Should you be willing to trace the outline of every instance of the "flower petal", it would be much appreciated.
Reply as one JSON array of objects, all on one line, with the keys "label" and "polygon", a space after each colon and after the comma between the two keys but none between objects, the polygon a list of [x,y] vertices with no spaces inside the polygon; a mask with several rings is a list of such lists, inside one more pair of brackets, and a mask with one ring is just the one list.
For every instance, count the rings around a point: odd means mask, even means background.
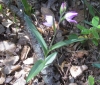
[{"label": "flower petal", "polygon": [[53,16],[47,15],[46,15],[46,21],[48,21],[43,23],[43,24],[50,27],[51,26],[53,25]]},{"label": "flower petal", "polygon": [[65,19],[69,22],[77,23],[77,21],[73,20],[71,20],[79,14],[76,12],[70,11],[72,12],[67,12],[64,17],[65,17]]},{"label": "flower petal", "polygon": [[53,25],[51,24],[50,24],[47,22],[42,23],[46,26],[51,27]]},{"label": "flower petal", "polygon": [[71,19],[79,14],[75,12],[69,12],[65,14],[65,18],[70,18]]},{"label": "flower petal", "polygon": [[69,22],[76,23],[77,25],[77,21],[75,20],[69,20],[71,19],[67,20]]}]

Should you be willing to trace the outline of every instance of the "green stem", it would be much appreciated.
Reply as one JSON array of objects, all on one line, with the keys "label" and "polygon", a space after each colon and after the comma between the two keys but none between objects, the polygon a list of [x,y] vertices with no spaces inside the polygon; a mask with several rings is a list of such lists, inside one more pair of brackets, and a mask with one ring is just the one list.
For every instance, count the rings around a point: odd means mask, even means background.
[{"label": "green stem", "polygon": [[54,31],[54,35],[49,47],[49,49],[52,45],[56,36],[57,30],[56,29],[54,19],[53,21],[53,25]]},{"label": "green stem", "polygon": [[[56,29],[54,19],[53,21],[53,25],[54,31],[54,35],[49,47],[49,49],[50,49],[53,43],[57,33],[57,30]],[[60,22],[65,18],[62,18],[62,17],[64,13],[60,16],[60,17],[57,27],[59,30],[59,26]],[[49,51],[48,52],[49,54]]]}]

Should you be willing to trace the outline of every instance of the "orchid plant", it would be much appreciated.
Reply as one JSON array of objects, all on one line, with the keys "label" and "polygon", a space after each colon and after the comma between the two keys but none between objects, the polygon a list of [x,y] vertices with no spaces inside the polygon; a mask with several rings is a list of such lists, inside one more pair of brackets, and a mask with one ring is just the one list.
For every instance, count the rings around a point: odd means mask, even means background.
[{"label": "orchid plant", "polygon": [[[38,60],[33,66],[30,72],[29,73],[29,74],[26,80],[27,82],[31,80],[31,79],[37,75],[38,75],[39,72],[44,69],[52,63],[57,56],[57,52],[55,52],[53,50],[54,50],[63,46],[68,45],[75,42],[81,41],[85,40],[83,38],[79,39],[78,38],[76,39],[71,39],[58,42],[54,44],[53,45],[54,38],[55,40],[56,30],[54,36],[49,47],[47,45],[41,34],[40,34],[36,28],[33,24],[32,22],[26,14],[25,16],[25,20],[27,23],[30,29],[34,34],[41,46],[44,53],[44,60]],[[62,4],[60,8],[60,17],[59,24],[62,20],[66,19],[68,22],[73,23],[77,23],[77,21],[72,19],[78,15],[78,14],[77,12],[69,11],[71,12],[66,12],[66,4],[65,2],[63,3]],[[56,29],[55,26],[54,21],[55,23],[55,20],[53,16],[47,15],[45,16],[46,22],[43,22],[43,25],[50,27],[54,26],[52,27],[55,29]],[[53,53],[50,52],[52,51],[54,52]],[[64,12],[65,14],[63,17]]]}]

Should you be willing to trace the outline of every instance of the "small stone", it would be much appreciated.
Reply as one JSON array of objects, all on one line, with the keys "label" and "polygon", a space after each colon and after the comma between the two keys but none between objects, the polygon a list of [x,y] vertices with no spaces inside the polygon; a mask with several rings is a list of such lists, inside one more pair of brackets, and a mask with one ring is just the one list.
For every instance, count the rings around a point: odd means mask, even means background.
[{"label": "small stone", "polygon": [[87,70],[89,68],[85,65],[81,65],[83,66],[73,66],[70,68],[70,72],[73,78],[74,77],[75,78],[79,76],[83,73],[83,71]]}]

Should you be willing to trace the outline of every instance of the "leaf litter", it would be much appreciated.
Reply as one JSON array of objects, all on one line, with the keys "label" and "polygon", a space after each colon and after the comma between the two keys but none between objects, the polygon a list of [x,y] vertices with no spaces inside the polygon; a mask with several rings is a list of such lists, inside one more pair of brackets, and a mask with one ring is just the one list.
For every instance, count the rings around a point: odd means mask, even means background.
[{"label": "leaf litter", "polygon": [[[15,85],[27,85],[25,80],[32,66],[37,60],[35,57],[35,55],[30,43],[30,40],[24,29],[22,24],[16,16],[16,21],[18,22],[14,23],[13,20],[14,18],[12,13],[7,11],[9,9],[5,8],[4,10],[10,18],[10,20],[6,17],[3,15],[2,19],[5,19],[0,21],[2,21],[2,23],[0,23],[0,35],[2,35],[1,39],[0,40],[0,63],[3,63],[1,64],[0,65],[0,81],[1,79],[0,84],[3,84],[8,85],[6,84]],[[99,75],[100,72],[99,69],[92,67],[91,65],[94,61],[97,62],[99,58],[99,52],[97,47],[89,47],[92,45],[87,45],[81,46],[81,44],[82,43],[75,43],[68,46],[63,47],[59,49],[57,49],[58,53],[58,57],[53,63],[53,64],[49,67],[53,69],[54,73],[52,75],[54,79],[51,82],[55,81],[56,82],[52,84],[55,85],[86,85],[88,76],[91,75],[93,75],[96,79],[100,79],[98,75]],[[69,26],[67,26],[71,29],[66,29],[62,27],[56,37],[56,38],[55,42],[62,41],[60,40],[67,39],[69,34],[74,32],[73,31],[73,30],[77,31],[77,30],[74,26],[73,29]],[[53,0],[52,4],[49,0],[46,2],[42,2],[41,0],[41,4],[44,4],[49,8],[45,10],[54,10],[51,12],[56,12],[56,13],[52,15],[55,15],[57,19],[58,14],[58,10],[57,7],[60,7],[61,3],[61,1],[59,0]],[[53,35],[53,31],[52,28],[47,28],[43,26],[43,31],[41,31],[41,27],[37,26],[41,32],[45,39],[48,44],[50,43]],[[42,78],[43,75],[41,73],[33,79],[32,80],[30,83],[30,85],[44,85],[44,82]],[[80,22],[85,18],[82,16],[81,15],[83,14],[83,10],[77,9],[75,6],[74,10],[80,11],[79,12],[79,17],[75,20],[79,20],[77,21]],[[69,6],[69,10],[73,9],[73,7],[69,0],[68,4]],[[39,16],[38,18],[40,24],[42,19],[43,20],[43,16],[42,18]],[[42,10],[38,10],[42,12],[41,16],[42,15],[45,15],[43,8]],[[79,8],[81,3],[80,0],[78,0],[77,4],[78,4]],[[10,31],[5,33],[6,29]],[[81,47],[84,49],[85,50],[78,49]],[[81,66],[85,66],[86,67],[85,69]],[[16,29],[18,30],[20,31],[16,31]],[[78,71],[78,75],[76,72]],[[79,73],[79,70],[80,71],[82,72]],[[71,73],[74,72],[75,70],[75,73]],[[38,3],[37,3],[37,4],[41,5]],[[89,49],[92,48],[94,49]],[[98,85],[100,84],[95,84]],[[84,69],[84,73],[83,71]]]}]

